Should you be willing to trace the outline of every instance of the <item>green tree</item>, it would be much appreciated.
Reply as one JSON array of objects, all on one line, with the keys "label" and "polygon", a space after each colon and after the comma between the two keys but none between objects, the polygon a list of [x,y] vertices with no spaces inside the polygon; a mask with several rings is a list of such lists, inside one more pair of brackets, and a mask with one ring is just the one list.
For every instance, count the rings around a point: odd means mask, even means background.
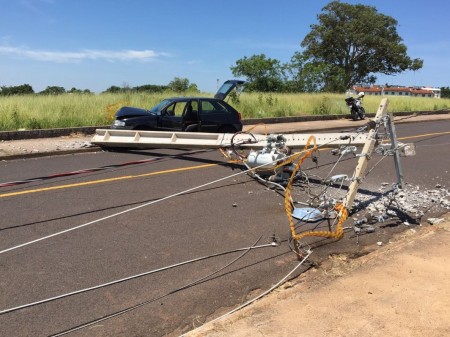
[{"label": "green tree", "polygon": [[441,89],[441,98],[450,98],[450,88],[448,87],[443,87],[439,88]]},{"label": "green tree", "polygon": [[112,85],[114,86],[111,86],[104,91],[104,93],[120,93],[124,91],[125,90],[120,87],[116,86]]},{"label": "green tree", "polygon": [[0,89],[0,95],[3,96],[21,95],[34,94],[34,91],[30,84],[24,84],[23,85],[6,87],[7,86],[2,86]]},{"label": "green tree", "polygon": [[56,86],[47,86],[47,88],[39,93],[39,94],[46,95],[58,95],[66,93],[66,91],[64,87]]},{"label": "green tree", "polygon": [[74,87],[72,88],[68,91],[67,92],[67,93],[72,94],[92,94],[92,92],[88,89],[83,89],[85,90],[78,89]]},{"label": "green tree", "polygon": [[146,84],[148,85],[137,86],[132,88],[132,91],[141,92],[160,93],[168,89],[168,87],[166,86],[158,85],[154,85]]},{"label": "green tree", "polygon": [[285,91],[292,92],[315,92],[319,91],[324,87],[325,79],[325,74],[328,66],[324,64],[309,62],[307,57],[302,53],[296,51],[292,57],[289,63],[285,64],[286,81],[285,84]]},{"label": "green tree", "polygon": [[186,92],[188,89],[190,84],[188,79],[186,78],[182,78],[176,77],[168,84],[169,89],[175,92],[181,93],[182,92]]},{"label": "green tree", "polygon": [[322,76],[323,84],[323,90],[332,91],[343,91],[358,83],[374,83],[376,79],[375,74],[380,73],[388,75],[400,73],[406,70],[419,70],[423,65],[423,61],[419,59],[412,60],[407,54],[407,47],[402,43],[402,39],[397,32],[397,21],[392,17],[379,13],[375,7],[358,4],[353,5],[337,1],[332,1],[322,9],[322,13],[318,15],[318,24],[311,25],[311,30],[300,44],[304,49],[303,54],[315,67],[321,67],[324,72]]},{"label": "green tree", "polygon": [[280,61],[275,59],[267,58],[265,54],[260,54],[258,55],[254,55],[249,58],[245,57],[236,61],[236,65],[231,67],[230,69],[235,77],[246,77],[246,90],[251,91],[267,92],[282,91],[284,83],[284,68]]},{"label": "green tree", "polygon": [[67,93],[76,94],[81,94],[82,92],[83,91],[74,87],[72,88],[68,91],[67,92]]},{"label": "green tree", "polygon": [[197,93],[201,91],[198,88],[197,84],[193,83],[191,83],[188,88],[187,91],[193,93]]}]

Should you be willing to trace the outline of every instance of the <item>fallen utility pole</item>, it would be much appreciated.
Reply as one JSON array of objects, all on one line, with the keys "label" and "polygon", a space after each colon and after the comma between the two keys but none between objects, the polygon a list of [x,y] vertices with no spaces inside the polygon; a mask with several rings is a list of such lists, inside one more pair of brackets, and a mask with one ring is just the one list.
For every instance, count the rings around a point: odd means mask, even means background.
[{"label": "fallen utility pole", "polygon": [[[368,162],[372,155],[377,139],[378,128],[376,127],[369,130],[366,142],[363,148],[356,167],[353,175],[351,184],[350,184],[348,192],[344,201],[344,207],[350,210],[359,187],[362,182],[367,166]],[[377,126],[381,121],[387,114],[388,101],[385,97],[381,102],[374,119],[374,122]]]},{"label": "fallen utility pole", "polygon": [[[97,129],[91,142],[103,148],[117,148],[140,149],[165,148],[188,149],[196,148],[208,149],[233,149],[227,153],[229,159],[241,161],[255,172],[268,171],[272,174],[267,181],[288,181],[285,192],[285,209],[289,219],[294,246],[300,259],[299,248],[299,241],[306,236],[315,236],[339,239],[343,237],[343,224],[351,211],[356,194],[365,177],[368,163],[375,151],[385,156],[394,155],[399,188],[403,183],[403,176],[400,163],[400,155],[415,155],[414,146],[406,144],[398,145],[392,115],[387,115],[388,99],[382,99],[374,118],[365,125],[350,133],[318,133],[275,135],[252,134],[247,132],[229,133],[206,133],[184,132],[150,131],[103,129]],[[314,230],[297,233],[293,218],[304,220],[303,214],[311,215],[322,213],[323,209],[303,208],[292,209],[291,202],[290,189],[296,174],[304,160],[319,148],[319,147],[338,147],[341,157],[347,154],[352,154],[359,157],[347,193],[341,202],[337,202],[332,206],[337,215],[337,223],[333,232],[329,222],[329,231]],[[384,128],[389,133],[391,144],[379,143],[382,139],[380,130]],[[303,150],[287,157],[291,149]],[[250,151],[246,157],[239,152],[243,149]],[[289,178],[285,177],[285,172],[289,172],[294,167]],[[332,205],[324,203],[327,213]],[[362,152],[357,154],[356,146],[362,147]],[[293,216],[301,213],[300,218]]]},{"label": "fallen utility pole", "polygon": [[[140,149],[163,148],[203,148],[213,148],[217,149],[222,148],[229,147],[234,144],[242,148],[246,148],[261,149],[267,147],[267,135],[242,133],[233,134],[227,133],[207,133],[185,132],[149,131],[127,130],[104,129],[98,129],[90,142],[103,148],[127,148]],[[343,133],[314,133],[318,145],[322,145],[326,144],[331,147],[336,147],[349,144],[361,145],[365,143],[367,139],[367,134]],[[284,136],[286,140],[286,146],[292,149],[304,148],[311,134],[288,134]]]}]

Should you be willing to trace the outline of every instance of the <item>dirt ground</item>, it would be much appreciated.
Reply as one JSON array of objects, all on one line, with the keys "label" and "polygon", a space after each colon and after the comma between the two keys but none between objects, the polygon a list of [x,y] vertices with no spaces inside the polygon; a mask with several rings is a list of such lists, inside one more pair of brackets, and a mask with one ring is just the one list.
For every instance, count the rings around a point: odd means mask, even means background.
[{"label": "dirt ground", "polygon": [[[411,228],[386,244],[377,248],[367,255],[354,259],[344,255],[332,256],[317,268],[312,269],[248,307],[214,322],[208,323],[184,335],[185,337],[274,336],[416,336],[441,337],[450,335],[450,212],[439,225]],[[221,311],[217,316],[226,313]]]}]

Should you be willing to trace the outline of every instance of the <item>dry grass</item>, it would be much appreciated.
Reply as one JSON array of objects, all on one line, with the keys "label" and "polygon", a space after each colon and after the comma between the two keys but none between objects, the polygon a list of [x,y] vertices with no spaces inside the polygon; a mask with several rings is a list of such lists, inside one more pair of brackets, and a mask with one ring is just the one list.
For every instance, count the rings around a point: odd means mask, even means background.
[{"label": "dry grass", "polygon": [[[148,109],[163,99],[175,95],[171,92],[159,94],[140,93],[108,94],[93,95],[89,94],[67,94],[55,96],[45,96],[33,95],[0,97],[0,131],[24,129],[62,128],[67,127],[109,125],[112,121],[114,114],[121,106],[129,105]],[[347,114],[348,110],[344,102],[345,94],[305,94],[261,93],[243,93],[237,100],[232,98],[228,101],[242,113],[243,118],[256,118],[294,116],[317,114],[323,115],[330,114]],[[389,97],[389,111],[416,111],[450,109],[450,99],[442,99],[403,97]],[[367,112],[375,112],[381,100],[381,96],[366,96],[364,103]],[[213,96],[210,94],[198,94],[204,96]]]}]

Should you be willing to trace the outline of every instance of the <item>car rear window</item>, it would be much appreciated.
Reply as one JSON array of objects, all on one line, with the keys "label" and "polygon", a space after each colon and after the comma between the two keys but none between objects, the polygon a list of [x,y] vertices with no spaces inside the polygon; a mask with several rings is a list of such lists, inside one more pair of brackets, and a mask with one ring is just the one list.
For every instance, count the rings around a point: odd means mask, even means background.
[{"label": "car rear window", "polygon": [[202,101],[202,113],[221,113],[228,112],[228,111],[224,105],[217,101]]}]

